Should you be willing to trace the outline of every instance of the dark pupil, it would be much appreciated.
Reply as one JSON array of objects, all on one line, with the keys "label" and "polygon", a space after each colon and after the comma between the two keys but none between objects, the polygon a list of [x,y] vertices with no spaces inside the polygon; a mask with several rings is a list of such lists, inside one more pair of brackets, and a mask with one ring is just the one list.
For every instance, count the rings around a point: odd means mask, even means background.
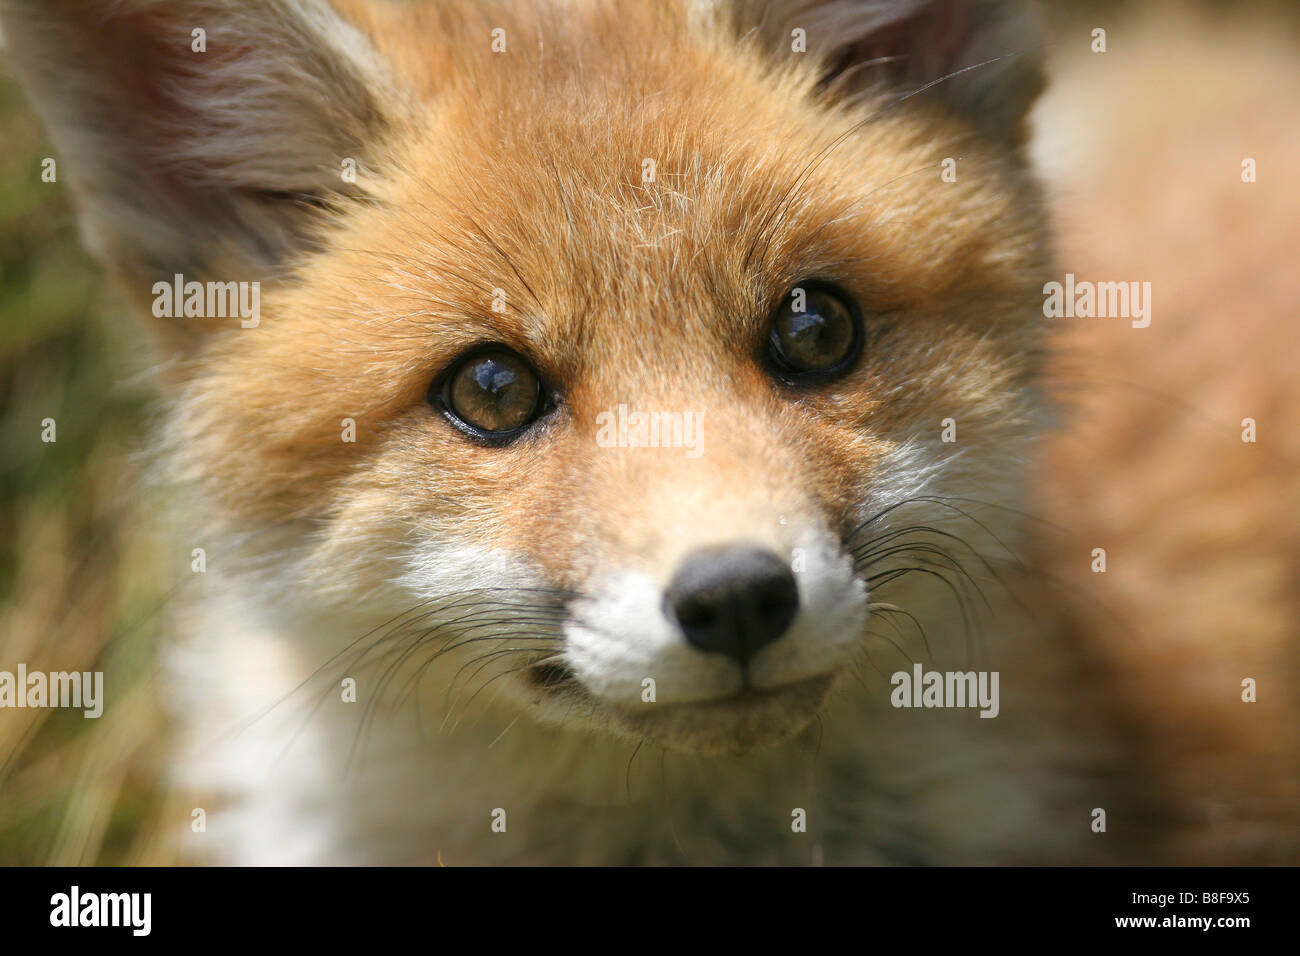
[{"label": "dark pupil", "polygon": [[467,423],[486,431],[507,431],[521,427],[531,418],[537,399],[537,380],[529,368],[511,355],[484,355],[470,360],[456,376],[450,395],[452,410]]},{"label": "dark pupil", "polygon": [[796,371],[824,369],[835,365],[845,357],[852,346],[853,336],[852,321],[845,307],[828,295],[808,294],[804,313],[795,312],[788,303],[773,326],[773,344],[784,363]]}]

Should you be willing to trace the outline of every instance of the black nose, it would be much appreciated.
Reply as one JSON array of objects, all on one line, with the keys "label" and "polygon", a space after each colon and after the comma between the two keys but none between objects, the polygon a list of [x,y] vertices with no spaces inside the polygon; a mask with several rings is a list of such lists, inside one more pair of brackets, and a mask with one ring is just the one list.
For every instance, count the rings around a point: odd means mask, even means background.
[{"label": "black nose", "polygon": [[762,647],[780,637],[787,629],[798,611],[798,590],[792,571],[776,554],[762,548],[741,546],[704,549],[691,554],[679,569],[665,592],[665,610],[678,623],[689,643],[703,651],[728,655],[743,665]]}]

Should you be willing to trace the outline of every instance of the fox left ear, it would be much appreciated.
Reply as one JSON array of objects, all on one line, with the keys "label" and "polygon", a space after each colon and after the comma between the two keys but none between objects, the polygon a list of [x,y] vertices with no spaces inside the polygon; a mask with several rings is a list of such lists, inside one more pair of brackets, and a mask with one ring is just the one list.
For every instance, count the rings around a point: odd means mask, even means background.
[{"label": "fox left ear", "polygon": [[345,174],[348,158],[359,164],[382,139],[395,99],[379,58],[364,35],[323,0],[165,0],[0,0],[0,21],[8,59],[46,125],[74,193],[88,247],[119,272],[130,290],[145,295],[154,281],[180,273],[201,280],[259,279],[311,244],[326,210],[365,195]]},{"label": "fox left ear", "polygon": [[1025,141],[1024,117],[1044,86],[1037,15],[1028,3],[1014,0],[731,0],[733,21],[741,34],[755,29],[770,49],[791,52],[795,30],[801,29],[807,55],[820,58],[825,65],[824,87],[834,90],[874,90],[894,96],[913,94],[917,102],[936,102],[968,119],[985,136],[1018,148]]}]

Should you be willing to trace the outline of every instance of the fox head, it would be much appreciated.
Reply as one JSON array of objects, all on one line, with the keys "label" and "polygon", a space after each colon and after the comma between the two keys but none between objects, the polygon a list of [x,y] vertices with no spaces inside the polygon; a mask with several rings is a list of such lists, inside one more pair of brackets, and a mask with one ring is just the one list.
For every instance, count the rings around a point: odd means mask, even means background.
[{"label": "fox head", "polygon": [[[741,752],[793,737],[861,667],[884,609],[917,615],[930,598],[907,584],[966,567],[969,507],[1012,503],[1039,416],[1035,387],[1047,257],[1037,195],[1021,154],[1024,116],[1040,85],[1024,18],[1001,3],[849,0],[619,3],[441,3],[2,0],[6,52],[47,124],[77,201],[86,241],[154,320],[166,350],[167,452],[230,573],[318,640],[331,621],[375,621],[370,662],[403,667],[423,694],[463,679],[542,720],[607,730],[695,753]],[[998,510],[975,524],[998,532]]]}]

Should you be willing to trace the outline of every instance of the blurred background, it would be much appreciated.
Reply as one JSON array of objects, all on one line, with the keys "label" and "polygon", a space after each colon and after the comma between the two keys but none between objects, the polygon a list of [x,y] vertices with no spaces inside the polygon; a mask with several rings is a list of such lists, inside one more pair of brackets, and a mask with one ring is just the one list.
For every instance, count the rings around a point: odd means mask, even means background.
[{"label": "blurred background", "polygon": [[[1063,271],[1104,279],[1155,281],[1155,323],[1140,348],[1112,322],[1074,328],[1062,338],[1062,377],[1084,369],[1079,428],[1049,451],[1049,484],[1040,507],[1057,520],[1073,521],[1087,540],[1116,540],[1129,532],[1163,533],[1169,543],[1165,560],[1113,581],[1111,599],[1142,634],[1170,628],[1273,641],[1258,659],[1260,668],[1276,667],[1276,633],[1294,658],[1296,618],[1277,612],[1276,588],[1300,589],[1300,565],[1265,574],[1279,552],[1298,556],[1296,481],[1300,432],[1277,434],[1287,414],[1298,420],[1295,330],[1300,214],[1294,177],[1300,169],[1300,5],[1293,2],[1050,3],[1047,54],[1054,84],[1038,113],[1042,120],[1034,151],[1055,204]],[[97,267],[80,249],[72,210],[62,182],[41,182],[42,159],[54,155],[0,61],[0,669],[105,671],[112,704],[97,721],[57,708],[0,712],[0,865],[169,862],[162,833],[189,815],[169,802],[165,782],[166,720],[158,699],[157,660],[170,599],[188,566],[188,555],[169,554],[156,493],[140,491],[150,404],[148,343]],[[1150,459],[1144,494],[1123,495],[1088,472],[1097,455],[1152,456],[1151,434],[1183,435],[1189,442],[1232,435],[1247,410],[1270,422],[1272,470],[1261,476],[1217,475],[1223,487],[1179,484],[1195,471],[1195,456],[1170,476],[1169,457]],[[1208,600],[1224,576],[1202,581],[1191,567],[1198,555],[1244,533],[1256,550],[1225,553],[1234,599]],[[1271,527],[1233,527],[1233,495],[1274,495]],[[1261,183],[1247,195],[1235,171],[1243,155],[1259,155]],[[1200,601],[1160,588],[1169,575],[1190,575]],[[1087,46],[1094,25],[1108,29],[1109,59],[1101,60]],[[1287,759],[1285,737],[1242,759]],[[1210,526],[1191,520],[1197,495],[1212,498]],[[1156,649],[1126,647],[1116,653],[1153,655],[1145,664],[1177,668]],[[1178,313],[1195,318],[1178,332],[1160,331]],[[44,419],[56,421],[57,441],[40,440]],[[1156,505],[1181,496],[1189,507],[1162,511]],[[1199,718],[1214,733],[1214,713]]]},{"label": "blurred background", "polygon": [[[42,160],[53,153],[9,74],[0,72],[0,447],[0,668],[12,672],[24,661],[30,670],[105,671],[114,703],[95,721],[72,709],[7,709],[0,713],[0,864],[132,863],[151,856],[165,728],[154,698],[154,670],[162,607],[171,584],[160,570],[157,529],[152,526],[150,504],[135,486],[148,403],[140,331],[108,287],[99,268],[81,251],[72,210],[63,184],[41,182]],[[54,419],[56,441],[42,442],[42,421]]]}]

